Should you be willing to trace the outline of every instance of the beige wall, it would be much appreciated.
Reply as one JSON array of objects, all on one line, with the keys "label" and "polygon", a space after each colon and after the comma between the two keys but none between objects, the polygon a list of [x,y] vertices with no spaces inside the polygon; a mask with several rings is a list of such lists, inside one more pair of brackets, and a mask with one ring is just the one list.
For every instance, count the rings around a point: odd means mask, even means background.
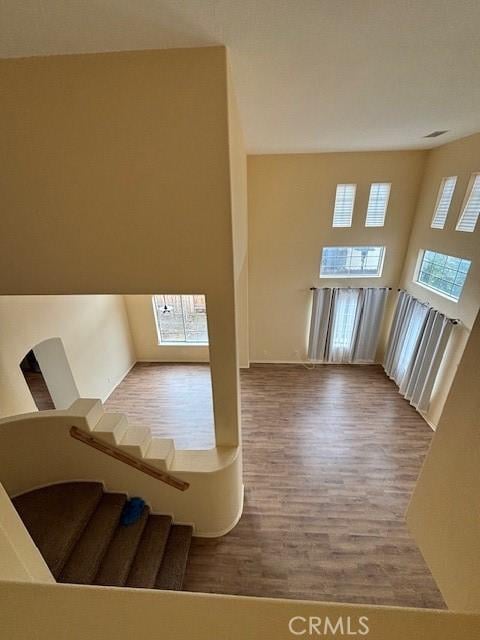
[{"label": "beige wall", "polygon": [[237,343],[239,366],[245,368],[249,366],[249,328],[248,305],[248,215],[247,190],[247,159],[241,125],[229,65],[227,71],[227,78],[229,121],[229,142],[230,164],[231,196],[235,286],[236,319],[237,327]]},{"label": "beige wall", "polygon": [[431,447],[420,476],[407,515],[408,523],[440,589],[450,609],[480,612],[480,522],[479,507],[480,485],[480,371],[478,362],[480,354],[480,316],[478,316],[470,335]]},{"label": "beige wall", "polygon": [[183,345],[179,346],[163,345],[159,343],[151,295],[136,295],[132,296],[124,296],[137,360],[149,362],[209,362],[209,346],[197,345]]},{"label": "beige wall", "polygon": [[[373,279],[342,279],[339,286],[397,286],[401,273],[425,159],[425,152],[387,152],[252,156],[248,159],[249,231],[250,357],[252,361],[305,361],[311,301],[310,286],[338,286],[339,280],[319,279],[320,256],[323,245],[340,245],[377,244],[386,246],[386,257],[382,277]],[[392,182],[391,193],[385,227],[367,229],[364,225],[370,182]],[[357,191],[352,227],[345,229],[332,228],[333,207],[337,183],[357,183]]]},{"label": "beige wall", "polygon": [[122,296],[103,296],[4,296],[0,298],[0,417],[33,411],[36,407],[19,365],[26,353],[36,345],[44,340],[54,337],[61,339],[80,396],[105,399],[126,374],[135,361],[135,357],[125,308]]},{"label": "beige wall", "polygon": [[[219,537],[231,530],[241,517],[243,503],[243,490],[241,468],[241,453],[238,447],[225,447],[207,450],[175,450],[172,459],[159,467],[191,485],[186,491],[180,491],[110,456],[101,454],[95,449],[70,436],[72,425],[89,432],[88,424],[92,419],[89,400],[79,400],[67,411],[47,411],[0,419],[0,482],[10,497],[38,487],[54,483],[81,480],[99,481],[103,483],[107,491],[124,493],[130,496],[141,496],[151,508],[152,512],[171,515],[175,522],[193,525],[195,536]],[[149,447],[144,454],[138,450],[128,452],[138,459],[154,466],[158,464]],[[154,437],[150,444],[153,451],[164,448],[170,442]],[[102,415],[97,414],[93,421],[92,429]],[[132,439],[134,440],[136,426],[132,425]]]},{"label": "beige wall", "polygon": [[[432,426],[436,426],[467,339],[480,305],[480,223],[474,233],[458,232],[455,228],[471,174],[480,171],[480,133],[440,147],[430,151],[428,155],[425,172],[401,282],[401,286],[420,299],[428,302],[433,306],[453,318],[460,318],[461,324],[456,327],[435,388],[433,392],[431,406],[426,417]],[[413,282],[420,249],[430,249],[451,255],[469,259],[473,262],[460,300],[456,303]],[[430,226],[442,177],[458,176],[456,188],[444,230],[432,229]]]},{"label": "beige wall", "polygon": [[[0,582],[0,629],[7,640],[126,640],[161,637],[176,640],[289,640],[296,637],[317,638],[363,637],[372,640],[472,640],[480,636],[480,616],[448,612],[327,603],[228,596],[182,592],[165,592],[143,589],[124,589],[61,584],[49,585]],[[340,634],[294,636],[289,630],[289,620],[296,616],[323,620],[327,617],[334,623],[342,617],[345,630],[349,616],[352,629],[357,629],[359,616],[368,616],[369,634],[365,636]],[[304,627],[302,621],[296,621],[296,629]]]},{"label": "beige wall", "polygon": [[218,445],[236,445],[238,438],[237,370],[228,124],[225,48],[224,47],[61,56],[0,61],[0,74],[4,97],[0,104],[0,135],[3,141],[0,186],[3,207],[0,294],[40,294],[107,293],[128,294],[204,292],[207,296],[216,434]]}]

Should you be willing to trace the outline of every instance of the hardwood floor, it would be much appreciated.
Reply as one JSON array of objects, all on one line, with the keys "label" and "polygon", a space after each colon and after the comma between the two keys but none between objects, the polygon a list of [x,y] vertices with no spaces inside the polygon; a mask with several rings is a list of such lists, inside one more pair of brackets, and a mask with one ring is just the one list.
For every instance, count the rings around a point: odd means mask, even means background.
[{"label": "hardwood floor", "polygon": [[208,364],[177,364],[137,363],[133,369],[110,396],[106,404],[108,410],[122,412],[126,414],[130,422],[142,424],[150,426],[154,434],[163,437],[174,438],[176,449],[209,449],[215,446],[213,411],[210,369]]},{"label": "hardwood floor", "polygon": [[[245,509],[241,521],[233,531],[219,539],[194,538],[184,588],[191,591],[404,606],[444,608],[443,600],[406,526],[404,516],[421,465],[433,435],[429,427],[403,398],[379,366],[320,366],[312,370],[292,365],[260,365],[241,371],[243,444],[244,448]],[[208,415],[211,409],[207,367],[200,365],[137,365],[115,392],[106,406],[140,418],[157,413],[155,432],[172,436],[181,422],[177,447],[190,434],[193,442],[206,444]],[[156,398],[156,404],[148,409],[148,403]]]},{"label": "hardwood floor", "polygon": [[41,372],[25,371],[23,374],[32,395],[35,403],[39,411],[55,409],[55,406],[43,376]]}]

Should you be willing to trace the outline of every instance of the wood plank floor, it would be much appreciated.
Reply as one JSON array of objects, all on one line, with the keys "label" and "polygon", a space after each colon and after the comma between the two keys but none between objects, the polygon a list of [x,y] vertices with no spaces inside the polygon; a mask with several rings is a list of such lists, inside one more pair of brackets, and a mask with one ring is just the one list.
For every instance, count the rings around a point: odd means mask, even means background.
[{"label": "wood plank floor", "polygon": [[[231,533],[219,539],[194,539],[184,588],[191,591],[404,606],[444,608],[443,600],[405,524],[404,513],[433,434],[429,427],[398,393],[395,386],[378,366],[320,366],[311,371],[297,365],[260,365],[241,372],[243,441],[244,447],[245,509],[241,521]],[[207,367],[200,365],[137,365],[115,392],[106,407],[122,411],[145,422],[145,416],[156,415],[155,432],[173,436],[180,420],[182,429],[177,444],[190,437],[198,445],[209,446],[207,419],[212,407]],[[157,404],[147,408],[153,397]]]},{"label": "wood plank floor", "polygon": [[55,406],[43,376],[40,372],[27,371],[23,373],[24,377],[32,395],[35,403],[39,411],[55,409]]}]

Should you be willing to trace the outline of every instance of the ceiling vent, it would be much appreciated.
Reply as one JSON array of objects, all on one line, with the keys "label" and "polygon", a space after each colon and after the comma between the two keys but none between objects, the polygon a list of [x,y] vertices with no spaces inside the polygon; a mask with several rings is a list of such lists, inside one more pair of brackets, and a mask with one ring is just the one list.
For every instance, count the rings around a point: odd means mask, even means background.
[{"label": "ceiling vent", "polygon": [[424,138],[435,138],[440,136],[448,132],[448,130],[436,130],[424,136]]}]

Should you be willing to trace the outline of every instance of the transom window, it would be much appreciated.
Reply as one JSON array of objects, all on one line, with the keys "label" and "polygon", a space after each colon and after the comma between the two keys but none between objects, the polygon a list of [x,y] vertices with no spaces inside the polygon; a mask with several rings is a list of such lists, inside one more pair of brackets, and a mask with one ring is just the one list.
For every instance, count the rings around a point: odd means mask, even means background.
[{"label": "transom window", "polygon": [[459,219],[457,223],[456,230],[466,232],[474,232],[480,213],[480,172],[472,176]]},{"label": "transom window", "polygon": [[351,227],[356,191],[356,184],[338,184],[336,188],[336,193],[332,227]]},{"label": "transom window", "polygon": [[391,183],[371,183],[370,192],[365,225],[367,227],[383,227],[385,223],[385,219],[390,193]]},{"label": "transom window", "polygon": [[383,267],[385,248],[381,246],[360,246],[352,247],[323,247],[322,254],[320,272],[320,277],[336,278],[339,277],[380,277]]},{"label": "transom window", "polygon": [[448,215],[457,180],[457,176],[450,176],[443,179],[440,186],[434,213],[431,224],[431,228],[443,229]]},{"label": "transom window", "polygon": [[204,295],[162,295],[153,295],[153,304],[159,344],[193,344],[204,345],[208,344],[208,329],[207,324],[206,301]]},{"label": "transom window", "polygon": [[470,260],[465,259],[427,250],[425,250],[421,256],[417,279],[417,283],[442,294],[456,301],[460,298],[467,276],[471,264]]}]

